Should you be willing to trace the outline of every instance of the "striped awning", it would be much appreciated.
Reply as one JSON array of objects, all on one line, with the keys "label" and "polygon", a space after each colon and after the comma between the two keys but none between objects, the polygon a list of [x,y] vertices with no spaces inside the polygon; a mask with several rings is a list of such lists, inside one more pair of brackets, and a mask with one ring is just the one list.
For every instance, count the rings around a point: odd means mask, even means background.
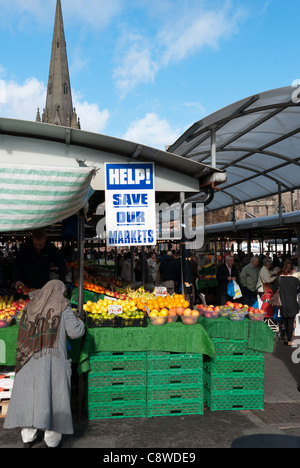
[{"label": "striped awning", "polygon": [[0,165],[0,232],[19,231],[44,227],[61,221],[71,216],[86,206],[93,191],[90,186],[91,181],[96,169],[89,167],[75,168],[71,167],[37,166],[4,163]]}]

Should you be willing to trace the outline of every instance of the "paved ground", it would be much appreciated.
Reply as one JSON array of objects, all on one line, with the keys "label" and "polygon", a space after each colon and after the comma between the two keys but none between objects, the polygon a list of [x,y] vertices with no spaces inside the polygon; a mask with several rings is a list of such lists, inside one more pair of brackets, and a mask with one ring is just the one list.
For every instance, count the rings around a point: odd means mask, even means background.
[{"label": "paved ground", "polygon": [[[283,345],[282,341],[277,341],[272,355],[266,355],[265,364],[265,411],[222,411],[214,412],[206,410],[204,416],[173,417],[88,421],[84,418],[79,422],[77,411],[78,407],[75,401],[74,412],[74,420],[75,434],[71,436],[65,436],[63,440],[63,448],[85,448],[126,449],[142,448],[146,449],[215,448],[273,446],[277,447],[292,446],[300,447],[300,393],[298,389],[300,382],[300,364],[293,362],[292,357],[300,362],[300,348],[289,348]],[[19,430],[3,430],[3,420],[0,419],[0,448],[22,448]],[[45,444],[41,441],[35,444],[35,448],[43,448]]]}]

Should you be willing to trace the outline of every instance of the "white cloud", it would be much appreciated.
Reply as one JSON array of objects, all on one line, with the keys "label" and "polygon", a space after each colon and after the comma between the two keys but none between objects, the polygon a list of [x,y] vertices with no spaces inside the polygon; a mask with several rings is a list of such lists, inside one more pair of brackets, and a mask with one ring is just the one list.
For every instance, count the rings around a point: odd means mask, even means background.
[{"label": "white cloud", "polygon": [[[118,88],[121,91],[122,97],[129,91],[133,89],[137,84],[151,82],[153,81],[158,70],[158,65],[151,59],[151,47],[141,35],[129,34],[128,37],[124,38],[119,46],[120,54],[123,58],[115,68],[113,72],[113,78],[116,80]],[[126,48],[126,52],[123,56],[123,47]]]},{"label": "white cloud", "polygon": [[169,9],[169,15],[165,14],[166,19],[161,26],[162,21],[161,17],[156,33],[151,39],[139,33],[134,35],[123,31],[120,41],[116,50],[116,56],[115,60],[118,64],[113,71],[113,77],[123,96],[140,83],[153,82],[159,70],[196,54],[206,47],[217,49],[220,45],[221,41],[227,39],[238,32],[240,24],[246,16],[246,11],[242,7],[234,11],[230,1],[225,1],[220,9],[218,2],[214,9],[205,9],[202,2],[191,2],[187,1],[182,4],[186,8],[178,9],[172,7],[172,3],[165,2],[163,7]]},{"label": "white cloud", "polygon": [[188,108],[197,109],[195,110],[202,112],[200,113],[204,115],[206,114],[206,110],[203,105],[198,102],[186,102],[185,101],[184,106]]},{"label": "white cloud", "polygon": [[37,108],[40,104],[45,102],[46,94],[46,89],[44,84],[33,77],[27,79],[24,83],[20,84],[14,81],[8,81],[2,80],[2,85],[4,88],[5,97],[4,102],[0,106],[0,115],[4,117],[25,120],[35,120]]},{"label": "white cloud", "polygon": [[84,130],[96,133],[103,133],[106,127],[110,117],[110,112],[106,109],[101,111],[98,105],[94,103],[91,104],[86,101],[83,101],[79,93],[73,93],[73,103],[76,108],[77,115],[80,119],[82,130]]},{"label": "white cloud", "polygon": [[[35,121],[37,109],[39,106],[41,114],[46,100],[46,88],[44,84],[34,77],[30,77],[21,84],[15,81],[10,81],[0,80],[0,116],[3,117],[24,120]],[[94,103],[88,103],[79,93],[73,92],[73,103],[76,108],[78,116],[80,117],[81,125],[83,130],[99,133],[103,132],[109,119],[110,115],[108,110],[100,110],[98,105]]]},{"label": "white cloud", "polygon": [[127,131],[123,137],[126,140],[141,143],[155,148],[159,148],[165,150],[166,146],[171,144],[178,139],[182,132],[182,129],[173,129],[166,119],[161,119],[156,113],[147,113],[145,117],[131,123]]}]

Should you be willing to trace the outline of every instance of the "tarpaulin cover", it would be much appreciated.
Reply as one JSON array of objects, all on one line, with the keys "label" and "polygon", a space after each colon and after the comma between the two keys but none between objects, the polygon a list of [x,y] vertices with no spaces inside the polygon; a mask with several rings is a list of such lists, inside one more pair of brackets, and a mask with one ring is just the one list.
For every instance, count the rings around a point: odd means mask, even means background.
[{"label": "tarpaulin cover", "polygon": [[63,220],[78,212],[82,208],[86,206],[93,191],[89,185],[96,169],[83,167],[78,168],[68,167],[42,166],[34,166],[8,163],[0,165],[0,232],[19,231],[47,226]]}]

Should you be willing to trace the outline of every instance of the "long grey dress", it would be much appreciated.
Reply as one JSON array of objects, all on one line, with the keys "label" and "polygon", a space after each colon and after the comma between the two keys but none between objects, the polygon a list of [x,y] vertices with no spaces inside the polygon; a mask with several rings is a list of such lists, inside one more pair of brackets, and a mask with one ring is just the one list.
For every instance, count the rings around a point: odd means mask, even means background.
[{"label": "long grey dress", "polygon": [[61,322],[59,326],[58,337],[58,357],[47,354],[37,359],[33,356],[21,369],[16,375],[6,418],[4,424],[4,428],[7,429],[18,427],[33,427],[37,429],[53,431],[63,434],[73,434],[73,425],[70,402],[71,382],[71,361],[68,357],[67,350],[67,336],[74,340],[83,336],[85,330],[84,323],[76,318],[70,306],[68,306],[62,313]]}]

